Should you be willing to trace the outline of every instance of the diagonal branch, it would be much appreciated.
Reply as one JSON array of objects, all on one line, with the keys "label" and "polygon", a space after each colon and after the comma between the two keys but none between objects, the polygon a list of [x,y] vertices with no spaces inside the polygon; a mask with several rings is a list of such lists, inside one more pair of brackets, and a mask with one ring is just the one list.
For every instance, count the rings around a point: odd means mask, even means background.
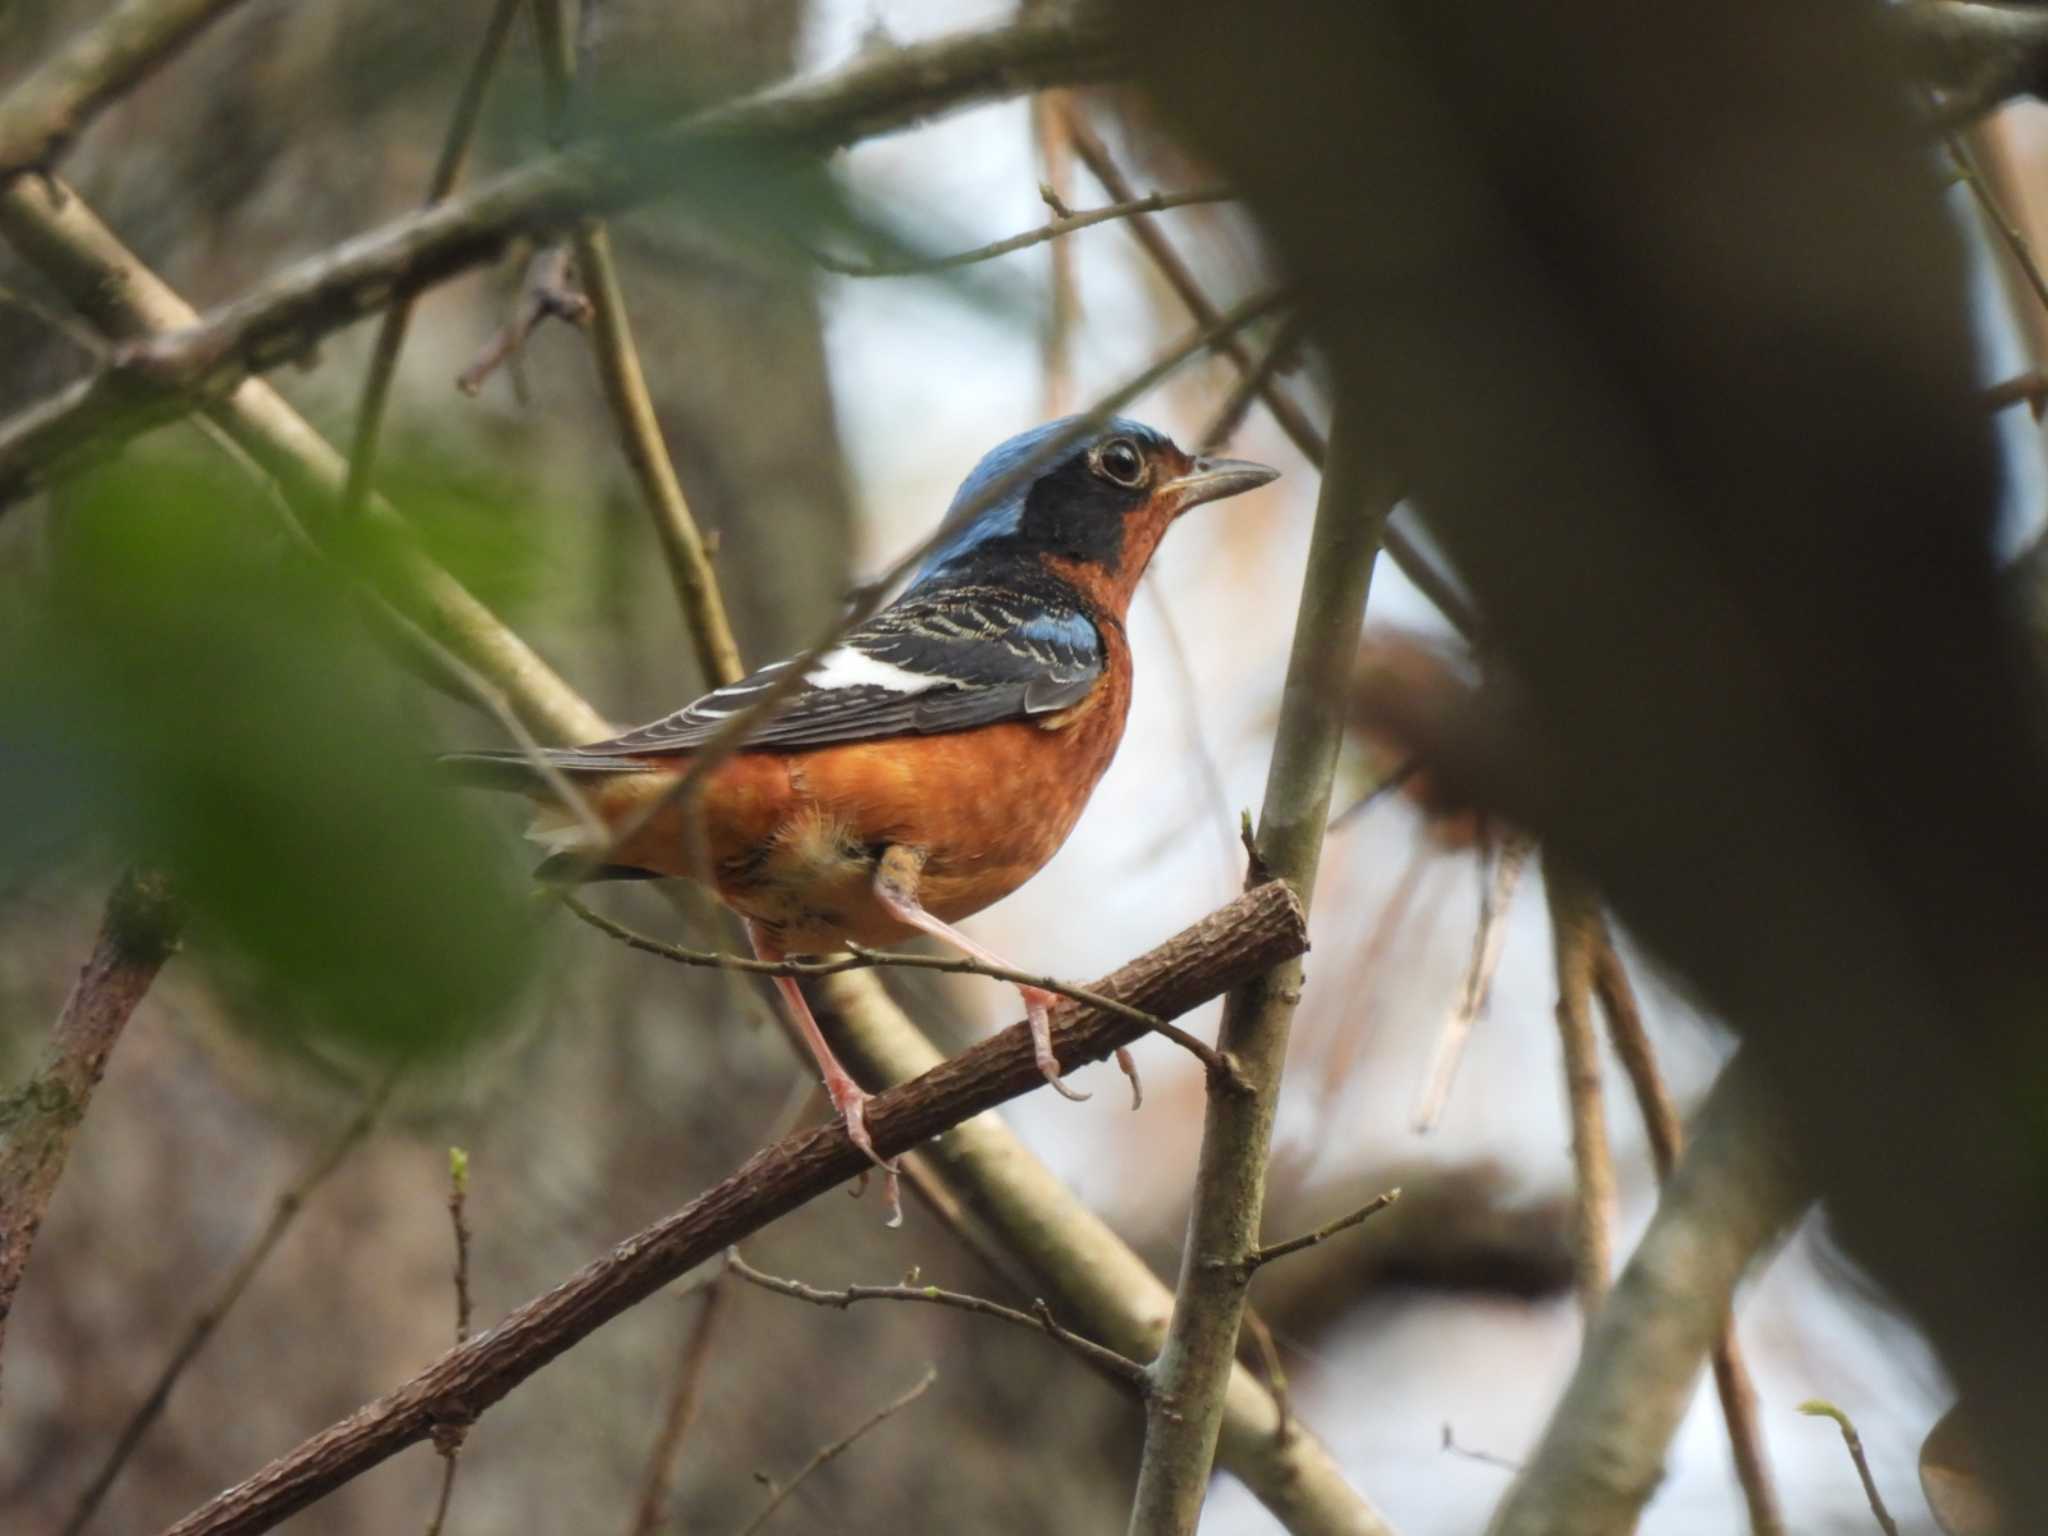
[{"label": "diagonal branch", "polygon": [[25,171],[47,171],[96,115],[191,41],[201,30],[242,0],[127,0],[114,13],[76,37],[10,89],[0,107],[0,183]]},{"label": "diagonal branch", "polygon": [[123,1029],[176,945],[181,920],[168,888],[160,876],[132,871],[122,877],[109,898],[96,943],[53,1028],[44,1063],[29,1082],[0,1101],[0,1344],[4,1344],[6,1323],[74,1137]]},{"label": "diagonal branch", "polygon": [[[629,1239],[385,1397],[370,1403],[176,1524],[169,1536],[217,1536],[264,1531],[447,1423],[473,1420],[535,1372],[609,1320],[769,1222],[863,1173],[868,1160],[837,1121],[770,1146],[682,1210]],[[1305,915],[1293,893],[1278,883],[1257,888],[1097,984],[1098,990],[1149,1011],[1176,1015],[1306,949]],[[1042,1085],[1025,1025],[1018,1024],[870,1103],[867,1123],[878,1151],[885,1157],[913,1149],[957,1124]],[[1068,1070],[1105,1057],[1143,1032],[1127,1019],[1064,1003],[1055,1012],[1054,1050]]]},{"label": "diagonal branch", "polygon": [[[1225,1007],[1218,1047],[1233,1056],[1254,1086],[1248,1095],[1209,1094],[1189,1227],[1169,1335],[1154,1370],[1159,1390],[1148,1407],[1145,1446],[1129,1528],[1134,1536],[1176,1536],[1194,1530],[1208,1488],[1260,1227],[1267,1162],[1289,1032],[1305,976],[1298,961],[1289,961],[1231,993]],[[1319,497],[1254,859],[1291,884],[1306,899],[1314,888],[1346,708],[1346,684],[1356,656],[1382,529],[1394,500],[1391,484],[1370,462],[1370,449],[1340,406],[1337,437]]]},{"label": "diagonal branch", "polygon": [[178,333],[133,346],[87,379],[0,424],[0,499],[19,494],[55,469],[224,396],[249,376],[310,355],[324,337],[413,293],[501,257],[517,237],[553,234],[589,217],[680,187],[744,156],[756,186],[846,145],[979,101],[1100,74],[1116,61],[1108,35],[1060,15],[872,54],[834,74],[777,87],[626,138],[575,143],[441,204],[403,217],[290,268],[244,297]]}]

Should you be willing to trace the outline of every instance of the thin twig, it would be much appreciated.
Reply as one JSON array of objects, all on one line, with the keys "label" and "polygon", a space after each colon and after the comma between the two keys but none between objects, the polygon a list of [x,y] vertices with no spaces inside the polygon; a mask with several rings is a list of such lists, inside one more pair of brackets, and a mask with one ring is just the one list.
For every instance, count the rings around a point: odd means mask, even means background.
[{"label": "thin twig", "polygon": [[1198,440],[1198,454],[1219,453],[1238,432],[1252,404],[1262,396],[1299,346],[1306,330],[1306,319],[1298,310],[1282,318],[1265,350],[1251,367],[1242,371]]},{"label": "thin twig", "polygon": [[[1636,997],[1605,917],[1596,912],[1593,983],[1613,1048],[1632,1087],[1660,1183],[1670,1180],[1683,1151],[1683,1132],[1679,1114],[1660,1073]],[[1730,1440],[1732,1456],[1749,1515],[1752,1536],[1783,1536],[1785,1524],[1770,1472],[1757,1410],[1756,1393],[1740,1347],[1732,1314],[1725,1318],[1712,1350],[1713,1374]]]},{"label": "thin twig", "polygon": [[121,1034],[177,944],[183,919],[167,883],[161,875],[131,870],[120,877],[109,897],[92,950],[53,1027],[42,1064],[28,1082],[0,1100],[0,1344],[4,1344],[6,1324],[73,1141]]},{"label": "thin twig", "polygon": [[1981,395],[1986,410],[1997,412],[2016,404],[2026,403],[2035,420],[2040,420],[2048,403],[2048,375],[2037,369],[2030,370],[1986,388]]},{"label": "thin twig", "polygon": [[541,321],[554,316],[580,328],[588,326],[592,312],[591,302],[574,283],[570,253],[564,244],[554,242],[533,253],[527,264],[513,313],[485,343],[456,380],[456,387],[469,396],[477,395],[488,378],[501,366],[513,364],[511,375],[519,399],[526,398],[518,363],[521,350]]},{"label": "thin twig", "polygon": [[[1256,1251],[1273,1123],[1290,1029],[1303,984],[1303,967],[1291,961],[1226,1000],[1218,1045],[1240,1063],[1255,1088],[1247,1095],[1209,1094],[1190,1221],[1168,1335],[1154,1371],[1159,1390],[1148,1405],[1145,1444],[1129,1528],[1134,1536],[1174,1536],[1194,1529],[1210,1479],[1250,1276],[1245,1260]],[[1255,850],[1259,862],[1306,897],[1314,889],[1344,726],[1346,680],[1355,660],[1381,533],[1394,501],[1392,482],[1372,463],[1372,450],[1340,403],[1337,438],[1321,485]]]},{"label": "thin twig", "polygon": [[174,1387],[281,1242],[310,1198],[342,1165],[371,1132],[400,1080],[403,1068],[396,1065],[384,1075],[345,1124],[290,1185],[277,1195],[265,1226],[212,1297],[194,1317],[146,1395],[123,1426],[112,1447],[63,1528],[63,1536],[77,1536],[85,1530],[132,1455],[167,1404]]},{"label": "thin twig", "polygon": [[1534,844],[1527,839],[1511,833],[1503,838],[1495,853],[1490,876],[1482,886],[1480,912],[1465,980],[1441,1031],[1423,1089],[1412,1118],[1412,1127],[1420,1134],[1433,1130],[1441,1117],[1474,1026],[1486,1008],[1506,939],[1505,918]]},{"label": "thin twig", "polygon": [[1398,1201],[1402,1191],[1397,1187],[1376,1196],[1359,1207],[1311,1231],[1274,1245],[1260,1247],[1252,1251],[1244,1261],[1247,1271],[1254,1271],[1268,1263],[1321,1244],[1330,1238],[1359,1224]]},{"label": "thin twig", "polygon": [[[447,1204],[450,1217],[455,1256],[453,1279],[456,1311],[455,1341],[458,1348],[469,1341],[472,1313],[469,1273],[470,1231],[465,1218],[470,1166],[467,1152],[458,1146],[449,1148],[450,1189]],[[438,1418],[433,1432],[434,1445],[444,1464],[437,1504],[425,1536],[442,1536],[460,1458],[470,1419],[459,1411]]]},{"label": "thin twig", "polygon": [[870,1416],[844,1437],[823,1447],[812,1456],[787,1484],[777,1484],[764,1477],[760,1478],[772,1491],[768,1503],[741,1532],[739,1536],[753,1536],[762,1529],[781,1506],[810,1475],[846,1451],[859,1440],[895,1414],[922,1396],[937,1380],[936,1367],[928,1366],[923,1377],[913,1386]]},{"label": "thin twig", "polygon": [[661,1426],[650,1452],[634,1517],[628,1528],[628,1536],[651,1536],[665,1524],[682,1442],[697,1413],[716,1324],[730,1289],[724,1267],[699,1289],[703,1300],[685,1338]]},{"label": "thin twig", "polygon": [[9,89],[0,107],[0,182],[24,171],[47,171],[96,115],[173,56],[210,23],[235,6],[241,0],[127,0],[112,13],[72,39]]},{"label": "thin twig", "polygon": [[861,262],[814,250],[809,253],[816,264],[829,273],[850,278],[888,278],[932,274],[981,263],[1056,240],[1070,234],[1096,225],[1191,205],[1212,204],[1230,200],[1236,195],[1223,187],[1173,193],[1156,192],[1094,209],[1063,214],[1041,227],[966,250],[940,256],[908,258],[892,261]]},{"label": "thin twig", "polygon": [[1860,1436],[1846,1413],[1833,1403],[1819,1399],[1812,1399],[1798,1405],[1801,1414],[1832,1419],[1837,1425],[1860,1478],[1873,1515],[1886,1536],[1899,1536],[1899,1527],[1889,1512],[1874,1479]]},{"label": "thin twig", "polygon": [[919,969],[949,974],[975,975],[1043,990],[1117,1014],[1181,1046],[1197,1057],[1214,1080],[1242,1090],[1245,1082],[1235,1065],[1213,1047],[1173,1023],[1068,982],[963,956],[935,956],[873,949],[850,943],[848,955],[839,958],[771,961],[724,951],[695,950],[651,937],[595,912],[570,891],[556,890],[557,900],[581,920],[629,947],[683,965],[775,977],[816,978],[881,967]]},{"label": "thin twig", "polygon": [[882,1300],[929,1304],[993,1318],[1046,1334],[1100,1373],[1142,1397],[1150,1390],[1150,1377],[1144,1366],[1059,1325],[1042,1299],[1034,1299],[1030,1314],[981,1297],[917,1283],[877,1286],[853,1285],[841,1290],[825,1290],[794,1280],[770,1275],[749,1266],[735,1249],[727,1251],[727,1263],[732,1273],[751,1285],[812,1304],[844,1310],[861,1301]]},{"label": "thin twig", "polygon": [[[578,227],[573,235],[578,272],[592,311],[592,337],[600,381],[626,458],[650,517],[684,616],[700,668],[714,687],[738,680],[744,672],[705,542],[676,475],[649,391],[608,235],[602,223],[593,220]],[[565,131],[574,81],[576,56],[560,0],[535,0],[534,11],[555,133]]]},{"label": "thin twig", "polygon": [[[417,295],[401,295],[382,317],[360,396],[340,515],[350,521],[360,512],[368,496],[391,387]],[[521,0],[496,0],[476,54],[463,81],[422,205],[431,208],[450,195],[466,164],[487,89]]]},{"label": "thin twig", "polygon": [[1577,1293],[1583,1317],[1590,1326],[1606,1295],[1612,1274],[1617,1185],[1606,1126],[1599,1056],[1592,1012],[1598,907],[1590,887],[1551,849],[1545,860],[1544,880],[1553,938],[1558,997],[1556,1015],[1562,1048],[1574,1168],[1573,1197],[1573,1251]]}]

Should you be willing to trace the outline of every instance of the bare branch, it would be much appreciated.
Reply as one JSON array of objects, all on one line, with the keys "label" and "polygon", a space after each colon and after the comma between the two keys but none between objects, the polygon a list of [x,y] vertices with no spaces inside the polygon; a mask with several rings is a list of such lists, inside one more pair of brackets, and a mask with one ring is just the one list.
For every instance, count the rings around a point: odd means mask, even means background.
[{"label": "bare branch", "polygon": [[1746,1052],[1725,1070],[1700,1115],[1698,1136],[1667,1185],[1649,1227],[1590,1329],[1578,1366],[1530,1462],[1489,1524],[1490,1536],[1617,1536],[1634,1530],[1642,1507],[1661,1479],[1666,1451],[1693,1394],[1702,1363],[1722,1327],[1736,1285],[1764,1248],[1776,1240],[1812,1199],[1812,1184],[1789,1150],[1786,1118]]},{"label": "bare branch", "polygon": [[971,974],[1047,991],[1119,1015],[1180,1045],[1201,1060],[1213,1080],[1242,1091],[1247,1085],[1233,1063],[1210,1045],[1171,1022],[1069,982],[1001,966],[969,956],[940,956],[875,950],[855,943],[847,956],[834,959],[769,961],[728,952],[697,950],[656,939],[599,914],[567,890],[555,892],[560,903],[585,923],[634,949],[683,965],[776,977],[817,978],[877,967],[920,969],[949,974]]},{"label": "bare branch", "polygon": [[518,398],[526,399],[521,373],[516,364],[521,349],[542,320],[554,316],[581,328],[591,321],[591,302],[571,281],[571,258],[565,246],[556,242],[536,252],[529,260],[514,312],[486,343],[454,382],[462,392],[474,397],[497,368],[513,363],[512,376]]},{"label": "bare branch", "polygon": [[[1250,1275],[1247,1260],[1256,1252],[1272,1126],[1290,1027],[1303,985],[1303,967],[1292,961],[1229,995],[1218,1041],[1255,1084],[1251,1095],[1209,1095],[1189,1228],[1170,1330],[1155,1370],[1159,1391],[1147,1412],[1146,1441],[1130,1525],[1133,1536],[1175,1536],[1193,1529],[1208,1488]],[[1340,410],[1338,435],[1319,498],[1256,847],[1258,861],[1306,896],[1314,887],[1347,705],[1345,685],[1357,654],[1369,585],[1394,492]]]},{"label": "bare branch", "polygon": [[1818,1398],[1801,1403],[1799,1412],[1808,1415],[1832,1419],[1838,1427],[1861,1481],[1873,1515],[1885,1536],[1899,1536],[1899,1527],[1887,1509],[1873,1476],[1860,1437],[1848,1415],[1833,1403]]},{"label": "bare branch", "polygon": [[1245,1261],[1246,1271],[1253,1271],[1266,1264],[1320,1244],[1357,1225],[1398,1201],[1402,1192],[1398,1187],[1380,1194],[1344,1215],[1311,1231],[1277,1244],[1254,1249]]},{"label": "bare branch", "polygon": [[866,1419],[845,1437],[822,1448],[812,1456],[788,1484],[780,1485],[768,1482],[773,1491],[767,1504],[743,1530],[740,1536],[753,1536],[762,1529],[787,1498],[814,1472],[843,1453],[865,1435],[923,1395],[937,1379],[936,1368],[928,1366],[924,1375],[916,1384]]},{"label": "bare branch", "polygon": [[966,267],[1034,247],[1099,224],[1191,205],[1210,204],[1231,200],[1234,195],[1226,189],[1216,188],[1174,193],[1153,193],[1084,212],[1065,212],[1042,227],[970,249],[942,256],[866,262],[842,258],[815,249],[809,253],[818,266],[835,275],[863,279],[926,275]]},{"label": "bare branch", "polygon": [[1558,995],[1556,1016],[1562,1048],[1574,1170],[1573,1193],[1573,1249],[1576,1286],[1582,1317],[1590,1326],[1607,1292],[1613,1265],[1613,1230],[1618,1200],[1612,1157],[1607,1135],[1598,1050],[1592,1014],[1598,908],[1592,890],[1553,851],[1546,855],[1544,876],[1553,939]]},{"label": "bare branch", "polygon": [[723,1267],[701,1290],[703,1299],[683,1346],[660,1431],[651,1449],[634,1518],[628,1529],[628,1536],[652,1536],[665,1525],[681,1444],[697,1412],[715,1328],[730,1289]]},{"label": "bare branch", "polygon": [[74,1138],[124,1028],[177,943],[182,920],[165,879],[152,873],[132,871],[122,876],[109,897],[94,946],[52,1030],[43,1062],[31,1079],[0,1102],[0,1344],[4,1344],[6,1323]]},{"label": "bare branch", "polygon": [[691,181],[710,159],[745,153],[758,159],[757,178],[933,114],[990,98],[1088,76],[1115,62],[1108,37],[1060,15],[866,56],[836,74],[781,85],[620,141],[576,143],[434,207],[392,222],[288,269],[243,298],[175,335],[139,342],[85,381],[0,424],[0,496],[18,495],[62,462],[104,450],[142,430],[225,396],[249,376],[309,355],[323,337],[412,293],[499,258],[519,236],[543,236]]},{"label": "bare branch", "polygon": [[0,183],[25,171],[47,171],[97,114],[181,49],[204,28],[241,0],[126,0],[114,12],[85,31],[9,89],[0,106]]},{"label": "bare branch", "polygon": [[799,1281],[769,1275],[746,1264],[736,1250],[728,1250],[727,1260],[732,1273],[753,1286],[812,1304],[844,1310],[861,1301],[890,1300],[934,1305],[998,1319],[1048,1335],[1098,1372],[1142,1398],[1150,1391],[1150,1376],[1144,1366],[1059,1325],[1044,1300],[1035,1300],[1033,1313],[1028,1314],[981,1297],[917,1283],[881,1286],[854,1285],[837,1291],[816,1288]]},{"label": "bare branch", "polygon": [[291,1185],[278,1194],[263,1230],[238,1261],[212,1299],[199,1310],[143,1400],[124,1425],[105,1461],[81,1495],[62,1536],[78,1536],[89,1524],[136,1448],[160,1415],[178,1381],[234,1306],[295,1222],[310,1196],[339,1168],[370,1133],[396,1087],[403,1069],[396,1066],[386,1074],[337,1134]]},{"label": "bare branch", "polygon": [[[551,1360],[615,1316],[778,1217],[858,1176],[870,1164],[838,1120],[768,1147],[689,1205],[625,1242],[388,1395],[362,1408],[177,1523],[170,1536],[245,1536],[272,1526],[447,1423],[469,1423]],[[1306,948],[1305,915],[1292,892],[1277,884],[1258,888],[1097,984],[1097,989],[1134,1006],[1174,1015]],[[1020,1023],[870,1102],[867,1121],[876,1149],[885,1157],[911,1149],[1001,1103],[1045,1084],[1033,1058],[1028,1027]],[[1055,1012],[1054,1049],[1068,1070],[1110,1054],[1142,1033],[1137,1024],[1084,1006],[1064,1002]]]}]

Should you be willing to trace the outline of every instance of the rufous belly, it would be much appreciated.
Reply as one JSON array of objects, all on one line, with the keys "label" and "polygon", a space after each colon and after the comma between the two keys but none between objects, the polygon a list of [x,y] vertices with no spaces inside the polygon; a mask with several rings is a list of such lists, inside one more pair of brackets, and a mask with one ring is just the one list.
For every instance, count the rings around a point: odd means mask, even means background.
[{"label": "rufous belly", "polygon": [[[795,752],[742,752],[712,772],[692,814],[701,829],[693,840],[675,809],[666,807],[613,856],[616,862],[706,881],[725,903],[759,925],[785,953],[829,952],[851,941],[874,945],[895,944],[913,933],[880,906],[872,887],[876,859],[888,845],[909,846],[925,855],[918,897],[926,910],[949,922],[980,911],[1025,884],[1062,846],[1115,752],[1128,704],[1128,690],[1105,681],[1081,706],[1048,720],[1007,722],[959,733],[891,738]],[[629,820],[688,764],[663,762],[662,771],[589,784],[598,814],[612,826]]]}]

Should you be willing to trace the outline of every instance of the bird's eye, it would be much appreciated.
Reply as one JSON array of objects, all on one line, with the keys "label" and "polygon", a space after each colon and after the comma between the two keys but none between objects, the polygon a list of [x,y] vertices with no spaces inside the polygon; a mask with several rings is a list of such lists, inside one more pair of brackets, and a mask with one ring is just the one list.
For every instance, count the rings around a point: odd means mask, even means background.
[{"label": "bird's eye", "polygon": [[1097,456],[1097,469],[1104,477],[1122,486],[1135,488],[1143,481],[1146,466],[1136,446],[1130,440],[1119,438],[1111,441],[1102,448]]}]

